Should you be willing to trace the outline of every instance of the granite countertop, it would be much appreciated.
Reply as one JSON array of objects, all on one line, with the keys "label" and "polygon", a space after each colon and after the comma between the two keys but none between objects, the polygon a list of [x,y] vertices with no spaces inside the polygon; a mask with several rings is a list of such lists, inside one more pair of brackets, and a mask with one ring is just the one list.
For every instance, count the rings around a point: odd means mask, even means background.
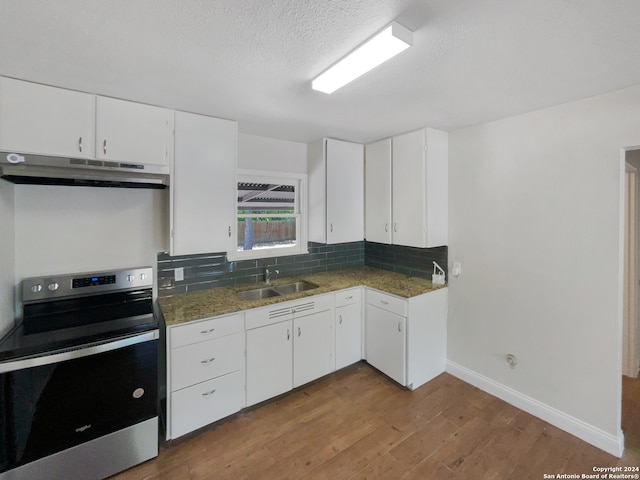
[{"label": "granite countertop", "polygon": [[363,285],[404,298],[414,297],[446,286],[444,285],[435,285],[429,280],[369,267],[358,267],[314,274],[300,277],[289,277],[270,281],[271,287],[303,280],[317,284],[317,288],[298,293],[256,300],[243,300],[236,296],[238,292],[264,287],[264,283],[255,283],[232,287],[222,287],[158,298],[167,326],[175,325],[186,322],[255,308],[301,298]]}]

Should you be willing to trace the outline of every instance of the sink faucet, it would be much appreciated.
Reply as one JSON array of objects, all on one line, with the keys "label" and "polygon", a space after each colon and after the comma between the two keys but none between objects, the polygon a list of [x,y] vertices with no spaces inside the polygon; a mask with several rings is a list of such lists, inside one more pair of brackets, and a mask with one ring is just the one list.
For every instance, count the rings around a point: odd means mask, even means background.
[{"label": "sink faucet", "polygon": [[[270,284],[271,276],[271,272],[269,268],[265,268],[265,282],[266,284]],[[276,279],[279,274],[279,270],[275,269]]]}]

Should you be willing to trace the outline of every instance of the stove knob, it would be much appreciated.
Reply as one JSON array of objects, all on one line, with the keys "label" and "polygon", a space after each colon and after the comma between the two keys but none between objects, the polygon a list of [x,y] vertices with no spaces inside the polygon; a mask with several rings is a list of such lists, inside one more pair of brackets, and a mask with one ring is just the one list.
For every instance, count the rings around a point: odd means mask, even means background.
[{"label": "stove knob", "polygon": [[133,282],[134,278],[134,276],[130,274],[128,275],[127,276],[127,281],[129,282]]},{"label": "stove knob", "polygon": [[141,280],[145,280],[146,279],[146,275],[147,274],[144,273],[140,274],[140,278]]},{"label": "stove knob", "polygon": [[42,289],[42,285],[40,284],[38,284],[31,287],[31,291],[34,293],[37,293],[41,291]]},{"label": "stove knob", "polygon": [[47,288],[51,291],[55,291],[59,288],[59,284],[57,283],[50,283]]}]

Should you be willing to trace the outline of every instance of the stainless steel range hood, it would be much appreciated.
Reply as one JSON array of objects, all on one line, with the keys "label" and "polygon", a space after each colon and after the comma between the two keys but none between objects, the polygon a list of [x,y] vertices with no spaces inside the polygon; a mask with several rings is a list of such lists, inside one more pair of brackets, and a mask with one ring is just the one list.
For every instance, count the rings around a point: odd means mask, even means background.
[{"label": "stainless steel range hood", "polygon": [[23,155],[12,152],[0,152],[0,177],[13,183],[20,184],[55,185],[126,188],[164,189],[169,185],[169,167],[164,166],[96,160],[32,155]]}]

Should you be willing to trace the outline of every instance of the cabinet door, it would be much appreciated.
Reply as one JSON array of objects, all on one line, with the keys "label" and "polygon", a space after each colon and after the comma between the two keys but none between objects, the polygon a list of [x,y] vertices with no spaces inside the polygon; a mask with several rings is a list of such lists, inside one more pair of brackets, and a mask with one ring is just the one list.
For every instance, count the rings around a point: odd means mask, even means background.
[{"label": "cabinet door", "polygon": [[279,323],[246,331],[247,378],[246,376],[247,406],[255,404],[288,391],[292,389],[293,356],[292,354],[293,334],[292,320]]},{"label": "cabinet door", "polygon": [[406,385],[406,318],[374,306],[366,304],[366,325],[365,332],[366,358],[367,362],[402,385]]},{"label": "cabinet door", "polygon": [[333,371],[334,367],[334,358],[333,353],[334,349],[333,336],[334,310],[327,310],[318,313],[294,319],[294,377],[293,384],[294,388],[309,382]]},{"label": "cabinet door", "polygon": [[94,132],[95,118],[95,96],[89,94],[0,77],[0,148],[4,151],[57,156],[67,156],[77,158],[93,158],[95,142]]},{"label": "cabinet door", "polygon": [[386,139],[365,146],[365,237],[367,241],[390,244],[392,240],[391,207],[391,139]]},{"label": "cabinet door", "polygon": [[173,110],[105,97],[98,96],[96,104],[96,158],[134,164],[143,164],[169,166],[169,158],[173,151]]},{"label": "cabinet door", "polygon": [[235,181],[237,146],[237,122],[181,112],[175,112],[175,153],[171,187],[172,202],[171,217],[172,224],[171,255],[180,255],[226,251],[230,250],[232,242],[231,227],[234,220],[235,194],[236,190]]},{"label": "cabinet door", "polygon": [[418,247],[426,247],[425,240],[426,217],[425,204],[425,136],[424,129],[398,136],[393,138],[393,244]]},{"label": "cabinet door", "polygon": [[336,308],[336,332],[335,336],[336,340],[336,370],[340,369],[357,362],[362,359],[362,329],[361,306],[360,302]]},{"label": "cabinet door", "polygon": [[364,167],[363,146],[359,144],[329,139],[326,144],[326,174],[327,244],[360,241],[364,240]]}]

